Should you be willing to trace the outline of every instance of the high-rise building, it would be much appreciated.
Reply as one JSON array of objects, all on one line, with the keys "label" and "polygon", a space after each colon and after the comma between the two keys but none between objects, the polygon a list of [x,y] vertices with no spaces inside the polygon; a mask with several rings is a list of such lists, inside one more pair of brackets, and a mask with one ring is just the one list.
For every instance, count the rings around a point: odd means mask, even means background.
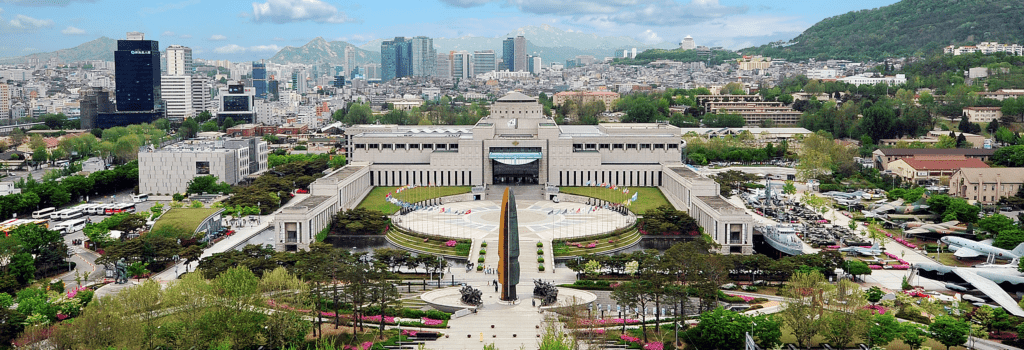
[{"label": "high-rise building", "polygon": [[503,48],[501,64],[498,68],[503,71],[506,70],[510,71],[514,71],[514,63],[515,49],[514,38],[510,38],[503,39]]},{"label": "high-rise building", "polygon": [[692,37],[688,35],[681,41],[680,45],[680,49],[685,50],[692,50],[696,49],[695,41]]},{"label": "high-rise building", "polygon": [[117,49],[114,53],[115,61],[115,81],[116,113],[98,113],[95,123],[95,128],[107,128],[142,123],[148,123],[163,116],[164,107],[161,95],[160,54],[158,41],[144,40],[144,34],[137,32],[128,32],[126,40],[118,40]]},{"label": "high-rise building", "polygon": [[275,80],[269,80],[268,83],[268,97],[270,101],[279,101],[279,81]]},{"label": "high-rise building", "polygon": [[412,76],[421,77],[433,76],[436,63],[436,51],[433,45],[432,39],[424,36],[417,36],[412,39],[411,44],[411,52]]},{"label": "high-rise building", "polygon": [[97,117],[101,114],[111,114],[115,112],[115,107],[111,101],[109,92],[99,87],[93,87],[92,89],[81,89],[80,112],[80,128],[87,130],[96,128]]},{"label": "high-rise building", "polygon": [[170,122],[179,123],[190,117],[195,115],[192,103],[192,84],[190,75],[163,75],[161,81],[162,96],[166,105],[166,117]]},{"label": "high-rise building", "polygon": [[531,56],[530,59],[530,72],[534,74],[538,74],[541,72],[542,66],[542,61],[541,57],[537,56]]},{"label": "high-rise building", "polygon": [[475,51],[473,57],[473,72],[474,76],[477,75],[498,70],[497,69],[496,64],[496,56],[493,50],[486,50],[482,51]]},{"label": "high-rise building", "polygon": [[11,118],[11,92],[10,85],[6,84],[0,84],[0,122],[3,122],[5,124],[9,123]]},{"label": "high-rise building", "polygon": [[253,88],[244,86],[244,84],[230,84],[226,87],[220,88],[218,94],[221,108],[217,115],[218,120],[222,123],[228,117],[232,118],[235,124],[248,123],[253,123],[256,121],[255,102],[255,92]]},{"label": "high-rise building", "polygon": [[192,109],[195,114],[205,111],[213,111],[213,102],[211,97],[211,93],[213,86],[210,78],[203,76],[193,76],[191,80],[191,91]]},{"label": "high-rise building", "polygon": [[266,81],[267,76],[266,65],[262,63],[253,62],[252,67],[252,73],[253,87],[255,90],[256,98],[261,99],[266,99],[267,89]]},{"label": "high-rise building", "polygon": [[344,52],[344,71],[342,75],[351,78],[356,70],[355,59],[355,46],[346,46]]},{"label": "high-rise building", "polygon": [[193,72],[193,66],[192,49],[188,47],[177,45],[172,45],[167,47],[166,51],[167,61],[167,66],[166,75],[173,76],[191,75]]},{"label": "high-rise building", "polygon": [[451,57],[449,53],[436,54],[435,65],[435,74],[434,76],[440,79],[445,79],[449,80],[452,79],[452,74]]},{"label": "high-rise building", "polygon": [[471,60],[470,54],[466,51],[460,51],[452,53],[451,65],[452,69],[451,71],[453,79],[465,79],[470,78],[473,76]]},{"label": "high-rise building", "polygon": [[382,80],[382,76],[381,73],[382,69],[380,64],[370,63],[372,64],[367,64],[363,66],[365,72],[364,76],[366,80]]},{"label": "high-rise building", "polygon": [[158,107],[160,98],[160,52],[158,42],[151,40],[145,40],[142,33],[133,32],[128,34],[128,40],[118,40],[115,56],[115,75],[117,111],[153,111]]},{"label": "high-rise building", "polygon": [[528,71],[527,52],[526,54],[527,41],[525,37],[521,36],[517,36],[514,40],[514,55],[513,57],[514,61],[513,65],[514,71]]},{"label": "high-rise building", "polygon": [[392,40],[383,41],[381,45],[381,81],[387,81],[412,75],[412,42],[403,37],[396,37]]}]

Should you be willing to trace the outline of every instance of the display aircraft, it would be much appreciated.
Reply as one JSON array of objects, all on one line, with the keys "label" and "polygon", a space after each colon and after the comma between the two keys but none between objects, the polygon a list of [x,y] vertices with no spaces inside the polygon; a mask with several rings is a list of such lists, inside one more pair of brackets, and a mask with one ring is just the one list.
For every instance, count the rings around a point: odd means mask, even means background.
[{"label": "display aircraft", "polygon": [[914,273],[918,276],[946,283],[946,288],[956,291],[965,292],[977,291],[990,298],[1009,313],[1019,317],[1024,317],[1024,311],[1011,296],[1010,293],[1024,293],[1024,279],[1014,267],[1006,268],[968,268],[954,267],[930,263],[921,263],[913,265]]},{"label": "display aircraft", "polygon": [[849,192],[845,192],[831,191],[823,193],[824,196],[830,197],[837,200],[841,198],[843,199],[864,198],[865,194],[863,191]]},{"label": "display aircraft", "polygon": [[898,214],[910,214],[919,212],[928,209],[929,207],[922,198],[919,202],[908,205],[904,205],[904,200],[901,199],[891,203],[879,202],[871,206],[868,210],[862,211],[865,217],[880,217],[891,213]]},{"label": "display aircraft", "polygon": [[931,233],[948,234],[962,232],[967,232],[967,227],[958,226],[959,222],[955,220],[941,223],[929,224],[918,222],[909,222],[905,224],[905,234],[926,234]]},{"label": "display aircraft", "polygon": [[841,252],[854,253],[859,255],[866,256],[875,256],[880,255],[882,251],[877,242],[875,242],[871,247],[851,246],[846,248],[842,248],[837,251]]},{"label": "display aircraft", "polygon": [[1024,243],[1021,243],[1012,250],[1008,250],[993,246],[991,239],[983,241],[974,241],[965,238],[953,236],[945,236],[938,239],[940,244],[946,244],[949,250],[953,252],[955,257],[960,258],[972,258],[982,256],[986,256],[991,260],[995,259],[1010,260],[1018,260],[1024,253]]}]

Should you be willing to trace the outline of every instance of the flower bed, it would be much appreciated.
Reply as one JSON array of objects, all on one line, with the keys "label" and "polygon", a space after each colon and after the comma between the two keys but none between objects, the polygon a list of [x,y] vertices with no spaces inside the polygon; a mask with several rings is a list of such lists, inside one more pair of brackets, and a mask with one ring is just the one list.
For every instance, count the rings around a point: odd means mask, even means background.
[{"label": "flower bed", "polygon": [[916,245],[905,240],[901,238],[895,237],[890,233],[886,233],[886,236],[903,245],[916,250],[917,246]]},{"label": "flower bed", "polygon": [[727,294],[728,296],[733,297],[739,298],[743,300],[743,302],[747,302],[748,303],[755,299],[754,297],[745,296],[739,295]]},{"label": "flower bed", "polygon": [[577,320],[577,325],[582,326],[591,326],[589,325],[599,326],[622,325],[623,323],[627,324],[638,324],[642,322],[635,319],[611,318],[613,319],[597,319],[592,321],[587,319],[581,319]]},{"label": "flower bed", "polygon": [[866,309],[871,310],[873,314],[885,314],[886,312],[886,308],[880,305],[869,305],[864,307],[864,309]]}]

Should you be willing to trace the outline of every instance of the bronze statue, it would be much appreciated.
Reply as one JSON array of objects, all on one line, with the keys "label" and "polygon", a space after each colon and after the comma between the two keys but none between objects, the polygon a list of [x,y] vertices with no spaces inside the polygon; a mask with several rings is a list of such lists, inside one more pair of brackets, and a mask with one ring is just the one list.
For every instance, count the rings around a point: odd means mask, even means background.
[{"label": "bronze statue", "polygon": [[520,274],[520,266],[518,260],[520,253],[517,214],[514,195],[510,189],[506,187],[501,204],[501,214],[499,222],[499,264],[498,268],[499,280],[501,284],[501,293],[500,300],[505,301],[513,301],[517,299],[516,286],[519,282]]}]

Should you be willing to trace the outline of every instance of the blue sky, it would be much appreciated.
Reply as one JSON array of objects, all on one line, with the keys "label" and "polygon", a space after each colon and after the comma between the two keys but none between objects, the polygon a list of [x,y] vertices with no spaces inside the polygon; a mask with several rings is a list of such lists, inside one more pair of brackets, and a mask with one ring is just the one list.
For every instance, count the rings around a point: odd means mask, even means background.
[{"label": "blue sky", "polygon": [[358,45],[373,39],[400,36],[460,37],[471,36],[497,37],[524,26],[547,24],[565,30],[581,31],[606,36],[628,36],[647,43],[678,42],[686,35],[692,35],[699,45],[720,46],[737,49],[776,40],[788,40],[822,19],[848,12],[893,4],[896,0],[825,1],[799,0],[782,1],[762,0],[430,0],[408,1],[264,0],[251,1],[213,0],[0,0],[0,58],[72,47],[103,36],[121,40],[127,31],[142,31],[150,39],[159,40],[161,48],[174,44],[192,47],[197,58],[241,60],[267,58],[284,46],[300,46],[318,36],[330,40],[343,40]]}]

